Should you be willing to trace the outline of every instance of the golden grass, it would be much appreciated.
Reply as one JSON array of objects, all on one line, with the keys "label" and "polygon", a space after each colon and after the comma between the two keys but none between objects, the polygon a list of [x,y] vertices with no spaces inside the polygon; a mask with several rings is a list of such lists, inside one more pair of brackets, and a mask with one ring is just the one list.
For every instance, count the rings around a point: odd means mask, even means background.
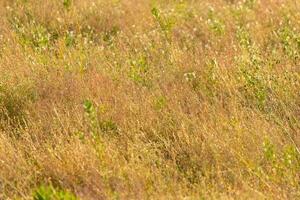
[{"label": "golden grass", "polygon": [[128,0],[1,0],[0,6],[0,199],[195,199],[300,199],[300,193],[300,24],[300,2],[292,0],[201,0],[164,1]]}]

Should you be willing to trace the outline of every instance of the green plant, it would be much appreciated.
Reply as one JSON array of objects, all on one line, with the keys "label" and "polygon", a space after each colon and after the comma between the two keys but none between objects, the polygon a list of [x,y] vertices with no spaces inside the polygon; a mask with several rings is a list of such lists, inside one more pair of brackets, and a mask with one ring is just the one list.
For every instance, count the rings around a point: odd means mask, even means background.
[{"label": "green plant", "polygon": [[214,34],[219,35],[223,35],[225,32],[225,25],[223,21],[218,17],[217,16],[214,10],[212,9],[210,9],[208,13],[208,18],[207,22],[210,28]]},{"label": "green plant", "polygon": [[102,120],[104,121],[100,121],[99,124],[101,131],[105,133],[110,132],[114,132],[115,134],[118,130],[118,127],[116,123],[111,120]]},{"label": "green plant", "polygon": [[280,28],[275,33],[275,37],[276,35],[279,39],[281,43],[283,50],[287,56],[295,61],[295,62],[300,59],[300,33],[295,30],[292,25],[289,19],[286,16],[285,20]]},{"label": "green plant", "polygon": [[57,189],[52,186],[45,186],[43,185],[39,187],[34,191],[33,195],[32,195],[34,200],[79,200],[75,195],[68,191],[62,190]]},{"label": "green plant", "polygon": [[70,47],[75,45],[75,36],[73,31],[68,31],[65,37],[65,43],[67,47]]},{"label": "green plant", "polygon": [[207,65],[206,69],[204,72],[205,83],[205,92],[207,95],[208,96],[213,97],[217,96],[218,92],[217,89],[219,82],[220,78],[218,77],[220,76],[219,71],[219,65],[216,59],[212,59],[208,61],[206,65]]},{"label": "green plant", "polygon": [[160,96],[156,98],[154,102],[154,108],[157,110],[161,110],[166,107],[167,103],[167,100],[165,96]]},{"label": "green plant", "polygon": [[147,60],[145,56],[141,56],[137,59],[133,60],[130,61],[130,67],[129,76],[135,83],[140,84],[143,86],[149,86],[148,74],[149,70],[149,66]]},{"label": "green plant", "polygon": [[274,146],[270,140],[266,139],[263,143],[263,147],[264,157],[269,161],[275,161],[276,157],[275,148]]},{"label": "green plant", "polygon": [[253,42],[251,39],[250,33],[248,32],[247,28],[246,28],[243,26],[239,25],[237,28],[236,36],[238,40],[241,47],[249,51],[252,46]]},{"label": "green plant", "polygon": [[239,73],[238,78],[244,82],[242,91],[246,98],[245,98],[249,105],[253,105],[259,109],[264,110],[266,106],[269,96],[271,90],[267,83],[269,80],[265,77],[267,77],[263,70],[263,65],[265,64],[261,58],[261,54],[258,48],[251,38],[249,31],[243,26],[239,26],[237,32],[237,37],[240,46],[243,53],[239,58],[238,56],[236,61],[239,69]]},{"label": "green plant", "polygon": [[161,30],[168,42],[169,40],[170,42],[170,34],[175,24],[176,23],[175,18],[168,16],[164,15],[158,8],[154,7],[151,11],[152,15],[156,21],[158,23]]},{"label": "green plant", "polygon": [[63,0],[63,5],[65,9],[69,10],[72,4],[72,0]]},{"label": "green plant", "polygon": [[257,0],[245,0],[244,3],[245,6],[250,9],[253,9],[257,2]]},{"label": "green plant", "polygon": [[262,110],[264,109],[268,99],[268,88],[266,85],[262,75],[260,74],[258,70],[253,70],[245,68],[240,70],[242,71],[241,72],[244,80],[245,80],[245,84],[243,88],[244,94],[245,94],[247,99],[250,104],[254,103],[255,106]]},{"label": "green plant", "polygon": [[118,127],[116,123],[111,120],[104,120],[106,119],[101,120],[99,119],[97,110],[94,106],[91,100],[85,100],[83,104],[84,110],[87,117],[89,121],[90,129],[91,127],[92,134],[95,138],[99,137],[100,132],[105,133],[112,132],[116,133],[118,131]]},{"label": "green plant", "polygon": [[89,121],[90,126],[93,137],[97,137],[99,128],[99,125],[97,117],[97,113],[95,108],[92,102],[93,101],[87,100],[86,99],[83,103],[83,107],[86,115]]},{"label": "green plant", "polygon": [[31,17],[25,17],[23,20],[21,17],[13,15],[10,20],[9,20],[15,31],[18,35],[19,37],[19,41],[22,46],[29,47],[39,51],[48,49],[51,45],[58,37],[57,33],[55,31],[51,31],[44,25],[40,23],[39,23]]},{"label": "green plant", "polygon": [[298,148],[293,145],[289,145],[285,147],[283,151],[283,159],[282,159],[285,166],[286,167],[289,169],[297,171],[300,167],[300,155],[297,149]]},{"label": "green plant", "polygon": [[107,43],[110,47],[112,45],[116,37],[120,31],[119,27],[117,26],[113,26],[113,28],[112,29],[105,32],[103,36],[103,41]]}]

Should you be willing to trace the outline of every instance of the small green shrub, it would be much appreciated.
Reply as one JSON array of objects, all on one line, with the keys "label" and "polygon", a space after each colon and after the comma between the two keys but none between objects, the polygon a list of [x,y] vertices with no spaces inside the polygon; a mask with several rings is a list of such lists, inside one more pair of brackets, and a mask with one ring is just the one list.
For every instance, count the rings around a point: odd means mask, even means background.
[{"label": "small green shrub", "polygon": [[90,124],[89,123],[92,133],[93,136],[96,137],[99,125],[98,122],[97,117],[97,113],[95,108],[92,102],[93,101],[87,100],[85,100],[83,104],[83,107],[86,115],[88,119]]},{"label": "small green shrub", "polygon": [[225,32],[225,25],[223,21],[218,17],[213,9],[210,9],[208,14],[208,18],[207,22],[210,28],[214,34],[219,35],[219,36],[224,34]]},{"label": "small green shrub", "polygon": [[202,97],[208,98],[211,102],[215,99],[214,98],[221,94],[222,90],[219,90],[220,84],[220,76],[219,65],[216,59],[211,59],[206,62],[205,69],[202,71],[197,73],[194,71],[185,73],[184,76],[185,80],[189,83],[195,92]]},{"label": "small green shrub", "polygon": [[291,169],[298,170],[300,169],[300,155],[298,149],[293,145],[289,145],[285,147],[283,151],[283,161],[285,166]]},{"label": "small green shrub", "polygon": [[99,135],[100,131],[102,133],[117,133],[118,131],[118,127],[116,123],[109,119],[104,119],[100,120],[99,113],[98,111],[92,102],[93,101],[87,100],[85,100],[83,104],[84,110],[87,117],[89,121],[89,126],[90,126],[93,137],[96,138],[100,137]]},{"label": "small green shrub", "polygon": [[42,185],[35,190],[32,196],[34,200],[79,200],[75,195],[68,191],[62,190],[57,189],[52,186],[44,186]]},{"label": "small green shrub", "polygon": [[247,8],[252,9],[254,8],[257,2],[257,0],[245,0],[244,2],[244,6]]},{"label": "small green shrub", "polygon": [[242,91],[248,104],[257,106],[260,110],[264,109],[268,99],[269,93],[268,87],[266,86],[265,81],[263,75],[260,74],[258,70],[244,68],[240,70],[245,83]]},{"label": "small green shrub", "polygon": [[295,62],[299,60],[300,58],[300,33],[295,30],[292,25],[289,19],[287,17],[284,22],[280,28],[275,33],[275,37],[279,38],[279,40],[281,44],[283,50],[286,55]]},{"label": "small green shrub", "polygon": [[141,56],[137,59],[133,60],[130,61],[130,67],[129,76],[135,83],[140,84],[143,86],[149,86],[149,78],[148,80],[149,66],[147,60],[145,56]]},{"label": "small green shrub", "polygon": [[250,49],[253,43],[251,39],[251,37],[247,29],[243,26],[238,26],[237,29],[236,36],[240,46],[245,49],[248,50]]},{"label": "small green shrub", "polygon": [[274,161],[276,159],[275,148],[271,141],[267,139],[263,142],[263,147],[264,157],[267,159],[265,160]]},{"label": "small green shrub", "polygon": [[239,26],[237,32],[237,37],[240,47],[243,52],[243,54],[236,58],[236,62],[238,66],[239,75],[238,76],[239,82],[242,81],[243,85],[241,91],[248,106],[252,106],[256,107],[261,110],[265,110],[271,89],[267,84],[269,80],[263,69],[265,63],[261,58],[261,54],[258,47],[252,39],[248,29],[242,26]]},{"label": "small green shrub", "polygon": [[205,79],[206,83],[204,84],[205,86],[205,92],[207,96],[212,97],[216,97],[218,93],[218,90],[217,90],[219,82],[219,75],[220,77],[219,70],[219,65],[216,59],[211,59],[206,63],[207,67],[206,70],[205,70],[203,75]]},{"label": "small green shrub", "polygon": [[65,9],[69,10],[72,4],[72,0],[63,0],[63,5]]},{"label": "small green shrub", "polygon": [[159,111],[160,110],[162,110],[165,106],[166,108],[167,103],[167,100],[165,96],[160,96],[156,98],[154,102],[154,108]]},{"label": "small green shrub", "polygon": [[58,34],[54,31],[49,30],[46,26],[40,23],[33,19],[31,15],[23,17],[19,16],[14,16],[13,14],[9,21],[13,28],[19,37],[19,42],[22,46],[26,47],[30,47],[38,51],[48,49],[54,41],[58,38]]},{"label": "small green shrub", "polygon": [[70,47],[75,45],[75,40],[76,42],[74,32],[72,31],[68,31],[66,34],[65,39],[65,43],[67,47]]},{"label": "small green shrub", "polygon": [[300,156],[298,149],[295,145],[286,145],[282,148],[279,148],[267,138],[263,143],[263,159],[260,165],[257,169],[258,169],[259,174],[267,179],[271,179],[275,181],[283,182],[294,185],[294,186],[298,185],[297,173],[299,172]]},{"label": "small green shrub", "polygon": [[103,36],[103,41],[109,46],[111,46],[113,43],[116,37],[120,31],[120,28],[117,26],[113,26],[111,30],[106,31]]},{"label": "small green shrub", "polygon": [[167,40],[168,41],[170,41],[170,34],[176,22],[175,18],[174,18],[170,16],[164,15],[158,8],[154,7],[151,11],[152,15],[156,21],[159,25],[160,29]]},{"label": "small green shrub", "polygon": [[99,125],[102,132],[116,132],[118,131],[118,127],[116,123],[111,120],[103,120],[99,122]]}]

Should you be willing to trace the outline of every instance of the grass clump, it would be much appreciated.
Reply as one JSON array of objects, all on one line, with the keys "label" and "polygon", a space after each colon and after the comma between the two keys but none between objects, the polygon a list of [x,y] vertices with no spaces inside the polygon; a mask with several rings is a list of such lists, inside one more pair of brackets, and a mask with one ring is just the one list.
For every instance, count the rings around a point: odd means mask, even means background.
[{"label": "grass clump", "polygon": [[36,98],[36,95],[34,89],[28,84],[20,84],[13,86],[4,83],[0,83],[0,107],[1,111],[0,118],[2,120],[7,121],[12,125],[18,126],[19,125],[24,123],[26,119],[26,116],[28,112],[29,106]]}]

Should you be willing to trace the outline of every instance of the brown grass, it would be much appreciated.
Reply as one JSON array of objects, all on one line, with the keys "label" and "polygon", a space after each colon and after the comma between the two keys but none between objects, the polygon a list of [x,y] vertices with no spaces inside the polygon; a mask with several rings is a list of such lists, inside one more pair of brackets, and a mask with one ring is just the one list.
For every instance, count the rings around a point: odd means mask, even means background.
[{"label": "brown grass", "polygon": [[[300,193],[300,36],[300,5],[298,1],[288,0],[254,0],[236,1],[232,0],[170,1],[123,0],[119,1],[91,0],[1,0],[0,6],[0,199],[37,199],[37,193],[43,186],[84,199],[300,199]],[[43,199],[73,199],[64,194],[60,197],[45,195]]]}]

